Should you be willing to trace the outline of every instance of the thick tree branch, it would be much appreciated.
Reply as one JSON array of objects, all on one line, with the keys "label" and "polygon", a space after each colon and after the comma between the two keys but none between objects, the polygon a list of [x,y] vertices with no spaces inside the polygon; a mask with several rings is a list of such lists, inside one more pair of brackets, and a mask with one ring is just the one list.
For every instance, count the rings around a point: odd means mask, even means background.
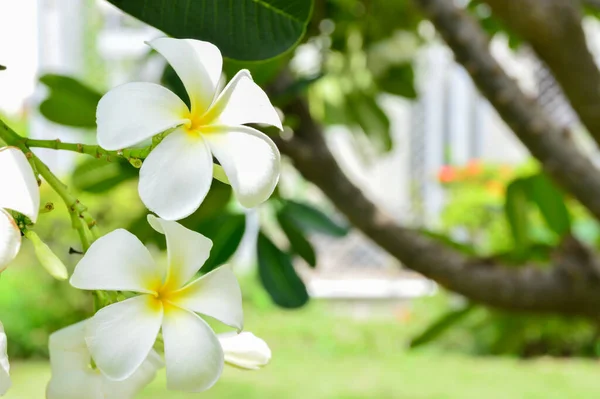
[{"label": "thick tree branch", "polygon": [[514,310],[586,315],[597,316],[600,312],[600,282],[598,271],[600,266],[587,250],[572,239],[568,239],[557,255],[553,267],[543,268],[535,266],[507,267],[488,261],[471,259],[458,252],[422,235],[419,231],[401,227],[369,200],[345,175],[330,152],[322,135],[321,127],[312,119],[305,101],[298,99],[284,107],[285,115],[293,115],[300,121],[292,140],[276,139],[278,146],[292,161],[305,178],[318,186],[350,221],[376,243],[408,267],[432,279],[451,290],[460,293],[473,300],[497,307]]},{"label": "thick tree branch", "polygon": [[489,38],[475,20],[463,10],[456,7],[451,0],[415,0],[421,7],[454,52],[457,61],[464,66],[482,93],[490,101],[504,121],[509,125],[520,140],[540,162],[547,173],[565,189],[573,195],[600,220],[600,173],[587,157],[578,150],[568,132],[555,125],[535,101],[526,97],[520,89],[515,81],[506,75],[489,51]]},{"label": "thick tree branch", "polygon": [[508,26],[530,43],[537,54],[550,69],[581,120],[597,143],[600,144],[600,74],[593,56],[589,51],[582,25],[582,9],[580,0],[486,0],[495,14],[502,18]]}]

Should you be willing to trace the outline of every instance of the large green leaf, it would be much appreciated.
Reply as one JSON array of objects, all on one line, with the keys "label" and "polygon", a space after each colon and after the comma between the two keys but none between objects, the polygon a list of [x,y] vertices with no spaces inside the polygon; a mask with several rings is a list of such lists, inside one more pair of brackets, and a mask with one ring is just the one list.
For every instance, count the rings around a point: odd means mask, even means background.
[{"label": "large green leaf", "polygon": [[380,89],[386,92],[411,99],[417,98],[417,93],[414,84],[414,71],[411,63],[406,63],[404,64],[394,65],[387,69],[382,75],[377,78],[377,82]]},{"label": "large green leaf", "polygon": [[83,84],[77,80],[67,76],[52,74],[46,74],[38,79],[50,89],[49,95],[40,105],[40,112],[49,120],[56,123],[73,127],[90,128],[96,128],[96,108],[101,96],[101,94]]},{"label": "large green leaf", "polygon": [[140,0],[108,0],[113,4],[126,12],[174,37],[199,39],[211,42],[218,46],[225,57],[239,60],[252,61],[262,60],[274,57],[292,48],[303,36],[311,15],[313,0]]},{"label": "large green leaf", "polygon": [[517,179],[509,184],[506,191],[505,213],[509,223],[515,245],[516,252],[523,253],[528,247],[530,243],[529,236],[528,194],[528,184],[522,179]]},{"label": "large green leaf", "polygon": [[225,213],[206,220],[196,226],[194,230],[208,237],[213,241],[213,246],[209,258],[205,263],[201,270],[202,273],[207,273],[229,260],[236,251],[240,244],[245,231],[245,214]]},{"label": "large green leaf", "polygon": [[311,243],[305,236],[301,229],[295,224],[294,220],[285,213],[281,211],[277,213],[277,219],[289,242],[292,250],[306,261],[310,266],[315,267],[316,265],[316,253]]},{"label": "large green leaf", "polygon": [[548,226],[553,231],[560,236],[563,236],[570,231],[571,225],[571,218],[565,202],[563,193],[559,190],[549,178],[543,174],[538,174],[525,179],[528,186],[529,199],[536,204]]},{"label": "large green leaf", "polygon": [[299,227],[306,231],[322,233],[328,235],[336,237],[342,237],[348,234],[349,230],[347,226],[333,220],[323,212],[308,204],[287,200],[281,210],[288,217]]},{"label": "large green leaf", "polygon": [[263,285],[275,303],[280,306],[286,308],[297,308],[306,304],[309,298],[305,285],[299,277],[294,269],[290,256],[286,253],[280,250],[271,240],[262,233],[260,233],[258,238],[257,249],[259,268],[259,275]]},{"label": "large green leaf", "polygon": [[102,160],[90,158],[78,165],[74,171],[72,177],[72,181],[75,188],[80,191],[85,191],[95,193],[101,193],[111,189],[123,182],[137,177],[139,171],[131,165],[125,160],[118,160],[114,162],[106,162],[106,160]]},{"label": "large green leaf", "polygon": [[391,150],[393,146],[391,134],[391,128],[389,119],[377,102],[374,96],[360,91],[356,91],[348,95],[346,99],[346,104],[348,108],[348,114],[362,130],[371,140],[377,149],[382,152],[387,152]]}]

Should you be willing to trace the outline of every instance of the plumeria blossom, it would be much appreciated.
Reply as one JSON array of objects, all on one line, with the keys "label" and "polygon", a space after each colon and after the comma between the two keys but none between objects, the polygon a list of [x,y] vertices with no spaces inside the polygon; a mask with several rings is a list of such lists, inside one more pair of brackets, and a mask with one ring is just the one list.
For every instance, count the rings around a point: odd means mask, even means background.
[{"label": "plumeria blossom", "polygon": [[0,321],[0,396],[4,395],[11,386],[11,382],[9,374],[10,369],[9,364],[7,353],[7,337],[4,331],[4,327]]},{"label": "plumeria blossom", "polygon": [[91,368],[91,356],[85,341],[85,326],[88,321],[83,321],[60,330],[50,335],[49,347],[52,377],[47,387],[46,394],[46,399],[132,399],[147,385],[153,380],[158,370],[163,367],[163,362],[160,356],[152,349],[148,355],[134,373],[129,377],[121,381],[115,381],[108,378],[97,369]]},{"label": "plumeria blossom", "polygon": [[271,356],[271,351],[265,341],[257,337],[250,332],[243,332],[239,334],[234,332],[219,334],[218,338],[224,352],[224,359],[226,363],[236,367],[251,370],[257,370],[265,366],[270,362]]},{"label": "plumeria blossom", "polygon": [[77,288],[91,290],[114,290],[140,293],[138,295],[103,308],[92,317],[86,326],[86,341],[96,365],[108,377],[115,380],[124,380],[131,376],[147,357],[153,346],[161,329],[164,343],[167,383],[169,389],[197,392],[209,389],[218,379],[224,366],[224,354],[216,335],[209,326],[197,313],[211,317],[239,330],[243,328],[243,313],[241,303],[241,291],[235,276],[229,267],[223,266],[197,279],[193,279],[209,256],[212,243],[209,239],[174,222],[160,219],[150,215],[148,221],[154,229],[166,236],[168,252],[168,265],[158,265],[152,258],[149,252],[135,236],[125,230],[119,229],[97,240],[78,264],[71,278],[71,284]]},{"label": "plumeria blossom", "polygon": [[21,232],[12,216],[6,210],[17,211],[26,216],[34,223],[37,219],[40,201],[39,189],[33,172],[24,154],[18,149],[13,147],[0,148],[0,272],[5,269],[18,253],[21,245]]},{"label": "plumeria blossom", "polygon": [[173,129],[148,156],[140,170],[139,195],[148,208],[166,220],[179,220],[191,214],[199,207],[209,190],[213,175],[213,156],[219,161],[240,203],[249,209],[265,201],[272,193],[279,179],[280,165],[280,154],[276,146],[268,136],[245,124],[266,124],[282,129],[281,120],[264,91],[254,82],[248,70],[240,70],[219,94],[218,88],[223,62],[221,54],[217,47],[208,42],[186,39],[158,38],[148,44],[164,57],[177,73],[185,87],[191,103],[189,108],[181,98],[162,86],[151,83],[128,83],[112,89],[100,101],[97,110],[98,144],[108,150],[117,150],[139,144],[160,133]]}]

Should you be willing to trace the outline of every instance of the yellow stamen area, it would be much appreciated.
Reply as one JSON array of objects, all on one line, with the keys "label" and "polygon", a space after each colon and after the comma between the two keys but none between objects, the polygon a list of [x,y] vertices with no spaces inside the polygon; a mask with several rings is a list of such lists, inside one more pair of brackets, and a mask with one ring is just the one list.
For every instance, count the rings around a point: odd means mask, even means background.
[{"label": "yellow stamen area", "polygon": [[188,121],[184,126],[185,131],[190,135],[196,137],[201,133],[206,134],[207,132],[202,129],[204,127],[213,123],[216,115],[216,110],[210,108],[206,113],[202,114],[195,114],[191,112],[187,112],[183,115],[183,119],[187,119]]}]

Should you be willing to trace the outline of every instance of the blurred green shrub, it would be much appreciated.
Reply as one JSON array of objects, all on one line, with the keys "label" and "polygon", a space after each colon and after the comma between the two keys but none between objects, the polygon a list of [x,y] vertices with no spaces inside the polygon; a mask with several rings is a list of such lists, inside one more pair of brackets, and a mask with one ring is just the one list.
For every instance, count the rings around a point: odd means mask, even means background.
[{"label": "blurred green shrub", "polygon": [[[440,231],[431,234],[435,238],[457,241],[456,248],[493,260],[498,259],[518,267],[526,263],[544,267],[548,264],[556,247],[565,236],[572,234],[587,244],[600,249],[599,225],[574,201],[563,196],[532,162],[513,167],[471,161],[463,166],[445,166],[440,169],[438,179],[447,192],[447,202],[442,212]],[[481,355],[510,355],[525,357],[548,355],[553,356],[577,356],[596,357],[600,355],[600,325],[586,319],[534,314],[519,314],[506,312],[470,303],[460,303],[448,298],[446,310],[412,339],[412,348],[430,344]]]}]

